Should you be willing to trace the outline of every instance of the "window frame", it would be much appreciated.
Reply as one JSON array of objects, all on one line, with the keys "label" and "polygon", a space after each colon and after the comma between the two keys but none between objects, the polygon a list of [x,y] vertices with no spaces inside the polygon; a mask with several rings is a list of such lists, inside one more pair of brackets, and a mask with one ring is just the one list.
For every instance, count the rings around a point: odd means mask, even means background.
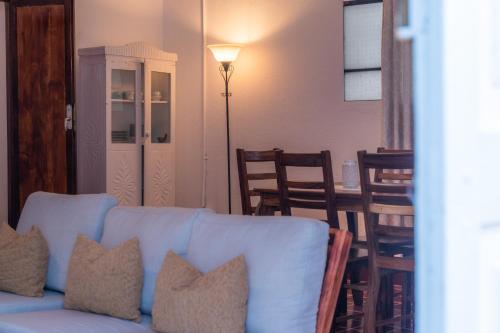
[{"label": "window frame", "polygon": [[[379,71],[382,75],[382,63],[380,67],[357,68],[355,69],[345,69],[346,54],[345,53],[345,7],[370,4],[381,3],[383,4],[384,0],[343,0],[342,12],[343,24],[343,76],[344,82],[343,84],[344,88],[344,92],[343,96],[344,102],[348,103],[363,102],[380,102],[383,98],[382,93],[380,99],[369,99],[347,100],[345,88],[346,88],[345,82],[345,78],[347,73],[372,72]],[[382,54],[382,44],[380,48]]]}]

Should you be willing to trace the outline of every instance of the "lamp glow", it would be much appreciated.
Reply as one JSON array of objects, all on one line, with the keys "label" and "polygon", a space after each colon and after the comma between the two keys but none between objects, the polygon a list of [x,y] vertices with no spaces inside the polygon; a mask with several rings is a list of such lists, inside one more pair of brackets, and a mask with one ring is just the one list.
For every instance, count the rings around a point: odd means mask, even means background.
[{"label": "lamp glow", "polygon": [[230,63],[234,62],[237,58],[242,46],[238,44],[216,44],[212,45],[207,46],[211,51],[214,57],[218,62],[223,63]]}]

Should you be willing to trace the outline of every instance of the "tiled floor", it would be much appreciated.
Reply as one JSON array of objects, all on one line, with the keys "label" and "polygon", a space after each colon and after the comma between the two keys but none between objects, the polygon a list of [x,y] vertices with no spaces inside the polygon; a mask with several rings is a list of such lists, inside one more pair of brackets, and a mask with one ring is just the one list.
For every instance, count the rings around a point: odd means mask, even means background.
[{"label": "tiled floor", "polygon": [[[363,333],[363,328],[362,311],[361,307],[355,306],[353,303],[351,294],[349,292],[348,303],[348,314],[360,314],[359,319],[353,319],[343,322],[335,324],[335,333]],[[414,333],[413,324],[413,320],[409,320],[411,321],[406,327],[401,327],[400,323],[398,322],[389,326],[384,327],[384,333]],[[401,311],[401,288],[398,286],[396,286],[394,292],[394,313],[395,317],[400,317]]]}]

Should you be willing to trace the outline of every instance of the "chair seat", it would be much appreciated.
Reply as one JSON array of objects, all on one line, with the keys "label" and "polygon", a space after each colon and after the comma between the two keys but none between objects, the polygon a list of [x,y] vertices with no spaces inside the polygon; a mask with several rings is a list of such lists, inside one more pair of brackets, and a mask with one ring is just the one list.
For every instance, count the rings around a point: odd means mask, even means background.
[{"label": "chair seat", "polygon": [[393,255],[400,254],[404,255],[406,257],[413,255],[414,251],[414,246],[413,242],[405,241],[400,240],[399,242],[386,243],[380,244],[380,246],[381,252],[385,252],[385,253]]},{"label": "chair seat", "polygon": [[[402,252],[404,253],[408,253],[408,251],[413,251],[413,240],[403,239],[385,238],[381,238],[379,244],[382,251],[396,253]],[[351,247],[359,249],[367,249],[368,247],[367,242],[363,240],[357,240],[352,243]]]},{"label": "chair seat", "polygon": [[266,206],[276,207],[280,207],[280,203],[279,198],[265,198],[264,197],[263,202]]},{"label": "chair seat", "polygon": [[344,287],[350,289],[358,291],[367,291],[368,289],[368,283],[365,281],[360,281],[362,282],[354,283],[348,283],[344,284]]},{"label": "chair seat", "polygon": [[414,272],[415,268],[415,261],[413,257],[399,257],[381,256],[377,256],[375,260],[375,265],[377,268],[390,270],[397,271],[410,272]]},{"label": "chair seat", "polygon": [[[409,242],[405,240],[406,241],[387,239],[380,243],[381,251],[391,255],[402,254],[406,257],[413,255],[413,244],[409,244]],[[366,241],[353,241],[350,252],[349,257],[348,264],[361,264],[363,263],[367,264],[368,260],[368,252],[367,245]]]}]

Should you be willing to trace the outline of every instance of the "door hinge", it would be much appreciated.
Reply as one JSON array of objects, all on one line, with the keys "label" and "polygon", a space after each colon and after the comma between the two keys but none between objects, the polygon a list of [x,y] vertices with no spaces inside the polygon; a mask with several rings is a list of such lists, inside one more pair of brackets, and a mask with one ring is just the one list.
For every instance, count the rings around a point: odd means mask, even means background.
[{"label": "door hinge", "polygon": [[64,124],[65,128],[66,131],[74,129],[73,128],[73,108],[71,104],[67,104],[66,106],[66,110],[65,125]]}]

